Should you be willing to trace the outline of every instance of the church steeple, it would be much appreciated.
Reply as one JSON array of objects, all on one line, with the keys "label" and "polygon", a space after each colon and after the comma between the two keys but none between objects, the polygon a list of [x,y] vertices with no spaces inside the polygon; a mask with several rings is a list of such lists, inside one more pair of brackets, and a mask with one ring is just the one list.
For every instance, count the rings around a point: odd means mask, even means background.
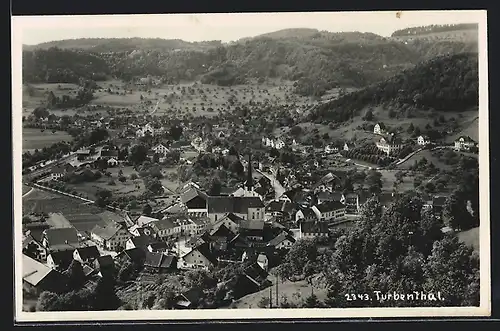
[{"label": "church steeple", "polygon": [[253,187],[253,183],[252,168],[251,158],[251,154],[249,154],[248,157],[247,174],[247,178],[245,182],[245,186],[248,191],[252,191]]}]

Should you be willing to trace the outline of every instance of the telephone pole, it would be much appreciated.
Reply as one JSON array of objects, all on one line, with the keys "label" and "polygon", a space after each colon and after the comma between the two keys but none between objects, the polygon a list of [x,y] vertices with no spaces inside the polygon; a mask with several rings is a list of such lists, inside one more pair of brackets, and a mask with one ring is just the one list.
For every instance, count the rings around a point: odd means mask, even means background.
[{"label": "telephone pole", "polygon": [[277,275],[276,280],[276,306],[278,309],[279,305],[279,294],[278,287],[279,279],[279,275]]},{"label": "telephone pole", "polygon": [[270,286],[269,289],[269,308],[272,309],[272,286]]}]

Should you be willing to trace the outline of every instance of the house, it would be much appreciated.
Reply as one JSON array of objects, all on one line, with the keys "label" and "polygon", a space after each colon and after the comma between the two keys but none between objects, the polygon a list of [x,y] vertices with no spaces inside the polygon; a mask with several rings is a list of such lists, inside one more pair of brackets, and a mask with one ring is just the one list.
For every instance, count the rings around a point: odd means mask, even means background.
[{"label": "house", "polygon": [[183,256],[182,255],[181,266],[184,268],[200,268],[205,269],[210,268],[218,264],[217,257],[213,254],[211,246],[209,243],[203,243],[195,247],[189,252]]},{"label": "house", "polygon": [[470,137],[468,136],[461,136],[455,140],[454,145],[455,143],[454,147],[456,151],[469,151],[472,147],[476,147],[477,143]]},{"label": "house", "polygon": [[73,254],[74,250],[72,249],[68,249],[64,250],[54,251],[49,254],[47,258],[47,265],[51,268],[56,270],[63,271],[67,270],[73,260]]},{"label": "house", "polygon": [[207,203],[208,195],[200,190],[194,187],[189,187],[186,191],[181,194],[181,202],[187,209],[188,215],[195,216],[206,216],[208,211],[207,210]]},{"label": "house", "polygon": [[324,153],[330,154],[338,152],[338,147],[333,146],[331,145],[327,145],[324,150],[326,152]]},{"label": "house", "polygon": [[236,234],[238,231],[240,224],[243,220],[243,218],[236,215],[232,213],[228,213],[228,214],[213,224],[212,223],[211,229],[214,230],[218,229],[219,227],[223,225],[226,227],[232,232]]},{"label": "house", "polygon": [[311,208],[316,215],[319,221],[324,222],[332,223],[344,220],[346,212],[346,207],[343,203],[335,201],[327,201],[323,203],[316,205]]},{"label": "house", "polygon": [[157,238],[162,239],[172,238],[176,238],[180,237],[182,228],[180,224],[177,221],[177,217],[175,216],[165,217],[157,222],[150,223],[148,226],[152,228]]},{"label": "house", "polygon": [[328,201],[334,201],[342,203],[345,203],[345,197],[343,193],[338,191],[329,192],[327,191],[322,191],[324,192],[320,192],[316,195],[317,203],[321,204]]},{"label": "house", "polygon": [[22,244],[23,246],[23,254],[25,254],[39,261],[45,261],[47,257],[47,249],[32,235],[30,231],[28,231],[26,235],[23,238]]},{"label": "house", "polygon": [[151,252],[147,251],[145,255],[144,267],[147,271],[160,273],[163,272],[177,269],[177,260],[176,256],[166,255],[162,253]]},{"label": "house", "polygon": [[143,227],[152,223],[160,221],[159,220],[159,219],[143,215],[141,215],[135,222],[136,225],[140,227]]},{"label": "house", "polygon": [[213,223],[216,222],[228,214],[232,213],[244,219],[259,221],[264,221],[265,215],[265,208],[262,200],[257,197],[247,197],[245,196],[241,197],[211,196],[207,198],[208,216]]},{"label": "house", "polygon": [[285,146],[285,142],[281,139],[277,139],[274,143],[274,148],[279,150],[280,149],[284,148]]},{"label": "house", "polygon": [[273,247],[278,250],[287,249],[288,249],[295,243],[295,239],[290,235],[287,232],[283,232],[268,242],[267,245]]},{"label": "house", "polygon": [[269,203],[265,208],[266,218],[268,219],[272,217],[289,217],[293,211],[294,208],[292,203],[289,201],[278,201],[274,200]]},{"label": "house", "polygon": [[209,219],[205,216],[206,217],[190,217],[189,219],[192,223],[193,226],[190,235],[192,236],[201,234],[206,231],[210,223]]},{"label": "house", "polygon": [[346,193],[343,204],[344,203],[346,207],[346,214],[358,214],[360,210],[360,204],[361,206],[360,200],[360,196],[356,193]]},{"label": "house", "polygon": [[376,123],[374,127],[374,134],[380,134],[378,135],[385,134],[386,130],[384,123]]},{"label": "house", "polygon": [[266,254],[260,253],[257,257],[257,263],[263,270],[267,272],[268,270],[269,264],[269,260]]},{"label": "house", "polygon": [[56,293],[61,293],[66,291],[67,287],[67,279],[64,275],[50,267],[43,264],[28,256],[23,253],[22,262],[22,274],[23,290],[29,293],[38,294],[42,293],[44,291],[48,291]]},{"label": "house", "polygon": [[328,237],[329,234],[328,223],[324,222],[312,221],[300,221],[299,224],[299,238],[308,239],[323,237]]},{"label": "house", "polygon": [[118,157],[118,150],[114,150],[104,149],[100,151],[100,159],[106,160],[115,159],[115,161]]},{"label": "house", "polygon": [[317,217],[316,214],[312,208],[301,208],[296,212],[295,217],[295,221],[298,222],[301,220],[308,221],[317,221]]},{"label": "house", "polygon": [[112,221],[110,221],[104,226],[96,225],[91,231],[91,239],[95,242],[100,246],[105,249],[113,251],[125,248],[126,243],[132,235],[128,231],[123,225]]},{"label": "house", "polygon": [[428,136],[424,135],[420,135],[417,139],[417,144],[423,146],[430,144],[430,138]]},{"label": "house", "polygon": [[58,166],[51,168],[50,180],[57,180],[61,178],[66,174],[66,170],[62,167]]},{"label": "house", "polygon": [[261,241],[263,240],[264,232],[264,222],[259,220],[259,221],[248,219],[246,220],[242,220],[239,227],[239,231],[240,235],[246,238],[251,241]]},{"label": "house", "polygon": [[265,287],[269,282],[267,279],[268,273],[256,262],[245,267],[242,273],[237,275],[231,280],[233,283],[231,287],[235,290],[233,290],[233,294],[235,298],[240,298],[246,295],[257,292]]},{"label": "house", "polygon": [[336,186],[341,180],[339,176],[331,172],[329,172],[318,180],[314,185],[312,188],[313,193],[322,192],[333,192]]},{"label": "house", "polygon": [[118,161],[118,160],[114,158],[111,158],[107,160],[107,163],[109,167],[113,167],[117,166],[119,162]]},{"label": "house", "polygon": [[167,147],[160,143],[152,148],[153,151],[157,154],[165,155],[166,154],[170,151],[169,150]]},{"label": "house", "polygon": [[138,236],[134,236],[128,239],[125,245],[125,250],[130,249],[137,248],[145,250],[150,244],[156,242],[156,239],[151,236],[144,235],[140,235]]},{"label": "house", "polygon": [[114,271],[114,267],[115,267],[113,258],[109,255],[103,255],[94,260],[93,266],[95,270],[99,271],[101,274],[110,272]]},{"label": "house", "polygon": [[42,234],[42,244],[48,251],[61,250],[71,249],[73,250],[80,245],[77,230],[71,226],[66,228],[50,228],[45,230]]},{"label": "house", "polygon": [[346,151],[347,151],[351,150],[355,148],[355,144],[351,142],[345,142],[344,147],[343,145],[343,150]]},{"label": "house", "polygon": [[160,241],[156,241],[151,243],[146,247],[147,251],[154,253],[165,253],[168,251],[169,247],[167,243],[165,242]]},{"label": "house", "polygon": [[92,262],[99,257],[100,257],[100,253],[96,246],[88,246],[84,247],[80,247],[74,250],[73,255],[73,259],[78,261],[83,264],[83,263],[87,263]]},{"label": "house", "polygon": [[237,235],[229,229],[224,225],[222,225],[216,229],[213,229],[208,232],[208,238],[205,237],[210,245],[212,245],[212,250],[223,251],[227,251],[227,244]]},{"label": "house", "polygon": [[122,251],[115,256],[114,260],[120,265],[120,263],[128,262],[132,263],[136,265],[143,265],[145,258],[145,254],[147,253],[143,250],[139,248],[134,248],[130,249],[126,249]]},{"label": "house", "polygon": [[202,298],[203,294],[202,290],[197,288],[193,288],[176,296],[173,301],[174,301],[174,308],[179,309],[193,309],[197,307],[201,298]]},{"label": "house", "polygon": [[403,146],[402,140],[397,136],[393,134],[389,135],[390,136],[380,138],[380,139],[376,144],[377,148],[382,151],[388,155],[390,155],[400,150]]}]

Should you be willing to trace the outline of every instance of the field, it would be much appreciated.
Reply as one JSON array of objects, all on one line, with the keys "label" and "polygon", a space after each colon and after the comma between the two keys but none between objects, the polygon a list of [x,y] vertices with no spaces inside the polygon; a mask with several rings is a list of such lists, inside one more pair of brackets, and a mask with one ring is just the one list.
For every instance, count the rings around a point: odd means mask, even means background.
[{"label": "field", "polygon": [[[394,184],[396,181],[395,173],[398,172],[395,170],[378,170],[382,175],[382,186],[383,184],[382,190],[385,191],[392,191],[394,186]],[[397,188],[398,192],[402,192],[409,191],[414,189],[413,182],[413,177],[408,176],[404,176],[406,177],[403,177],[403,182],[397,184]]]},{"label": "field", "polygon": [[479,232],[479,227],[477,227],[469,230],[458,233],[458,238],[465,244],[473,248],[475,252],[479,253],[479,241],[480,237]]},{"label": "field", "polygon": [[[166,84],[161,86],[151,88],[151,92],[142,91],[135,87],[126,86],[123,82],[115,80],[99,83],[101,88],[95,94],[95,98],[91,103],[105,106],[128,107],[140,112],[148,111],[152,113],[158,103],[155,114],[184,114],[191,113],[195,116],[214,116],[220,111],[225,111],[230,105],[228,101],[231,95],[234,95],[234,104],[252,102],[263,102],[267,100],[275,104],[294,104],[306,110],[312,103],[309,99],[293,94],[292,82],[284,81],[279,81],[260,84],[253,83],[228,87],[197,83],[191,83],[171,85]],[[191,94],[189,88],[193,89]],[[184,87],[185,92],[181,91]]]},{"label": "field", "polygon": [[23,128],[22,134],[23,140],[23,153],[27,151],[32,151],[36,149],[41,149],[44,147],[48,147],[53,144],[58,142],[67,141],[72,141],[73,139],[70,135],[63,131],[57,131],[54,133],[50,130],[44,130],[42,133],[40,129],[28,128]]},{"label": "field", "polygon": [[423,150],[418,153],[417,153],[404,162],[398,165],[397,168],[399,169],[403,169],[407,170],[413,165],[415,161],[419,162],[422,158],[426,158],[428,162],[432,162],[435,166],[441,169],[448,170],[452,169],[453,165],[448,165],[441,161],[436,155],[434,151],[428,150]]}]

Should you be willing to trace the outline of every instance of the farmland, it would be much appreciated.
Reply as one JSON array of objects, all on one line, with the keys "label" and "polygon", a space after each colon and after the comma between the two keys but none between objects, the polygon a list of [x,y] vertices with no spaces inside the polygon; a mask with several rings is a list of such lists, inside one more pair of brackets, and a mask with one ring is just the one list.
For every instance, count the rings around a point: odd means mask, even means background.
[{"label": "farmland", "polygon": [[22,133],[23,137],[23,153],[27,151],[32,151],[36,149],[42,149],[43,147],[47,147],[55,143],[64,141],[68,142],[73,139],[70,135],[65,132],[61,131],[52,132],[51,130],[44,130],[43,133],[40,129],[28,128],[24,128]]}]

